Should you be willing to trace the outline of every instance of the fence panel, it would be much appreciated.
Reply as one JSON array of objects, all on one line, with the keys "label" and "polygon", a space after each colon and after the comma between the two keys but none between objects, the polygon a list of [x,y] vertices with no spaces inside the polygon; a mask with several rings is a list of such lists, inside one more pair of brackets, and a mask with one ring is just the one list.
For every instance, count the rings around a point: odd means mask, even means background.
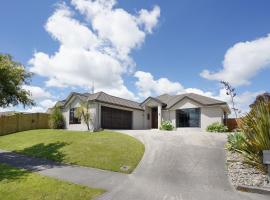
[{"label": "fence panel", "polygon": [[239,128],[241,121],[241,119],[239,118],[235,119],[237,118],[230,118],[226,120],[226,124],[230,132],[231,131],[232,131],[238,128]]},{"label": "fence panel", "polygon": [[28,113],[26,114],[17,114],[10,116],[1,116],[0,119],[0,136],[21,131],[23,131],[35,129],[45,129],[49,128],[49,114],[43,113]]}]

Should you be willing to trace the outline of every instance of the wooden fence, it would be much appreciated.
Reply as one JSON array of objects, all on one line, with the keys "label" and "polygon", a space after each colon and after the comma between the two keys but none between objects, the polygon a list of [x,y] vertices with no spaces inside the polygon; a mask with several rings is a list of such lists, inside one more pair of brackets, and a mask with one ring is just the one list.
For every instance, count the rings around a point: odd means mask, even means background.
[{"label": "wooden fence", "polygon": [[231,131],[232,131],[238,128],[239,128],[239,126],[241,122],[240,118],[235,119],[237,118],[228,118],[230,119],[226,119],[225,124],[228,128],[230,132]]},{"label": "wooden fence", "polygon": [[1,116],[0,119],[0,136],[21,131],[24,131],[34,129],[45,129],[49,128],[49,114],[43,113],[29,113],[27,114],[17,114],[10,116]]}]

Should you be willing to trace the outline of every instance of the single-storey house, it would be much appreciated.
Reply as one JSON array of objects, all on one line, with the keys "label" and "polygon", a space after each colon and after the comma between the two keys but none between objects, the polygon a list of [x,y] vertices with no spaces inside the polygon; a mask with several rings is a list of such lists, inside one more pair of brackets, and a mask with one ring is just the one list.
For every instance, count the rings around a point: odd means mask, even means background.
[{"label": "single-storey house", "polygon": [[160,127],[163,120],[168,120],[172,122],[173,126],[177,128],[188,127],[194,127],[204,129],[209,125],[215,122],[223,123],[230,111],[227,103],[216,99],[192,93],[190,93],[175,95],[164,94],[157,97],[149,97],[140,103],[110,95],[103,92],[92,93],[84,93],[84,94],[72,92],[66,99],[55,104],[60,107],[66,120],[66,128],[69,130],[87,130],[87,127],[81,119],[77,118],[75,114],[76,110],[80,105],[80,102],[84,102],[88,101],[90,106],[91,119],[90,124],[91,130],[97,130],[101,128],[108,129],[156,129]]}]

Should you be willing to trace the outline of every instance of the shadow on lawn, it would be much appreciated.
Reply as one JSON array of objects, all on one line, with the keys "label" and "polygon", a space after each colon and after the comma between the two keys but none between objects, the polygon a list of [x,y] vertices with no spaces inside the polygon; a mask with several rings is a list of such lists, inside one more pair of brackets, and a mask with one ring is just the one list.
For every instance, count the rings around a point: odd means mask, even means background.
[{"label": "shadow on lawn", "polygon": [[37,144],[35,145],[16,152],[22,154],[30,156],[38,157],[39,158],[43,158],[54,161],[61,162],[64,160],[65,156],[65,154],[64,153],[60,151],[60,149],[67,145],[68,145],[68,143],[62,142],[56,142],[54,143],[45,144],[43,143]]},{"label": "shadow on lawn", "polygon": [[2,164],[0,166],[0,182],[6,180],[10,181],[12,180],[16,180],[24,178],[29,174],[30,174],[30,172],[25,170],[20,170],[22,169],[15,168]]}]

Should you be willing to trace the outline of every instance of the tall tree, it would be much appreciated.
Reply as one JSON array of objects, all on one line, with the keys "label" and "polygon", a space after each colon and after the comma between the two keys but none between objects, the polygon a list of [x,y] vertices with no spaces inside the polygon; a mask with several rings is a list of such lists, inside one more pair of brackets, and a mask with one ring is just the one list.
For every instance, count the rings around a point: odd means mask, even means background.
[{"label": "tall tree", "polygon": [[230,82],[222,81],[221,80],[221,84],[223,84],[226,91],[226,95],[230,96],[231,101],[232,105],[232,110],[234,111],[235,117],[236,118],[238,118],[238,112],[240,112],[238,108],[237,110],[235,103],[235,99],[236,95],[235,88],[232,87],[229,83]]},{"label": "tall tree", "polygon": [[254,108],[253,107],[261,102],[264,102],[270,104],[270,94],[269,92],[265,92],[265,93],[258,95],[255,100],[250,106],[250,108]]},{"label": "tall tree", "polygon": [[17,62],[13,61],[12,57],[10,55],[4,54],[0,54],[0,107],[6,107],[11,105],[14,106],[21,104],[25,107],[26,106],[34,105],[34,101],[31,99],[31,95],[29,91],[23,89],[23,85],[26,85],[30,83],[32,74],[29,72],[27,72],[23,65]]}]

